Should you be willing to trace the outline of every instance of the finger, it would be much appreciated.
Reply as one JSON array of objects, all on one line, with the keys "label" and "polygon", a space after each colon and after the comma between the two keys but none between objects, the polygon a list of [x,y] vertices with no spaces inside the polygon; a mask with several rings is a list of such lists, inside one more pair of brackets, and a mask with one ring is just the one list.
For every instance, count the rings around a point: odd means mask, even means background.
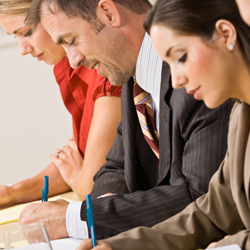
[{"label": "finger", "polygon": [[58,157],[59,159],[59,154],[60,154],[62,150],[58,148],[55,150],[55,154],[57,158]]},{"label": "finger", "polygon": [[78,148],[76,143],[75,140],[71,139],[67,141],[68,146],[74,150],[77,150],[78,152]]},{"label": "finger", "polygon": [[214,247],[217,243],[218,242],[213,242],[205,249],[210,249],[214,248]]},{"label": "finger", "polygon": [[82,240],[82,241],[78,247],[77,246],[76,250],[88,250],[92,249],[92,243],[91,239],[86,239],[88,240]]},{"label": "finger", "polygon": [[62,150],[66,155],[70,155],[72,151],[72,149],[68,146],[64,146],[63,145]]},{"label": "finger", "polygon": [[105,194],[100,196],[97,198],[102,198],[112,196],[116,194],[112,193],[107,193]]},{"label": "finger", "polygon": [[62,161],[61,159],[57,157],[53,154],[51,154],[50,157],[50,159],[54,165],[58,166],[61,165]]},{"label": "finger", "polygon": [[59,156],[59,158],[54,155],[50,155],[50,159],[55,166],[59,168],[60,168],[64,167],[67,162],[67,158],[66,154],[62,151]]}]

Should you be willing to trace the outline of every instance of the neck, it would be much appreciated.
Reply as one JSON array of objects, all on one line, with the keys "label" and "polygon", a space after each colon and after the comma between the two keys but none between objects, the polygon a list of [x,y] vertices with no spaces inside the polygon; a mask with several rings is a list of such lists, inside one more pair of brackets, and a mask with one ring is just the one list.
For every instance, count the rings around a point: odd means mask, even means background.
[{"label": "neck", "polygon": [[250,105],[250,71],[248,65],[244,66],[246,67],[241,68],[241,70],[239,74],[239,78],[238,82],[234,83],[237,85],[236,99],[237,98],[245,102]]},{"label": "neck", "polygon": [[[146,32],[143,26],[143,25],[148,13],[146,12],[142,14],[137,14],[131,11],[126,8],[119,6],[119,7],[123,9],[120,12],[122,16],[121,21],[122,19],[122,25],[121,23],[122,30],[127,39],[129,48],[130,49],[126,52],[130,54],[130,57],[133,62],[134,68],[133,77],[135,74],[135,69],[137,60],[143,40]],[[149,6],[148,11],[151,9]]]}]

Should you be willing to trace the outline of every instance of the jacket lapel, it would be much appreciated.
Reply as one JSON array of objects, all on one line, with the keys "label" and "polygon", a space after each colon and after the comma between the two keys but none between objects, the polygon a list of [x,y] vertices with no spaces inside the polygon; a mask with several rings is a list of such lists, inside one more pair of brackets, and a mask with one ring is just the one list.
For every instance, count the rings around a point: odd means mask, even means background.
[{"label": "jacket lapel", "polygon": [[163,62],[162,73],[161,87],[160,98],[160,123],[159,127],[160,133],[159,138],[160,136],[159,145],[160,154],[159,163],[159,171],[158,180],[157,184],[159,184],[166,176],[169,170],[171,159],[171,139],[170,134],[171,128],[170,115],[171,111],[169,106],[167,103],[172,91],[171,83],[170,70],[170,69],[167,63]]}]

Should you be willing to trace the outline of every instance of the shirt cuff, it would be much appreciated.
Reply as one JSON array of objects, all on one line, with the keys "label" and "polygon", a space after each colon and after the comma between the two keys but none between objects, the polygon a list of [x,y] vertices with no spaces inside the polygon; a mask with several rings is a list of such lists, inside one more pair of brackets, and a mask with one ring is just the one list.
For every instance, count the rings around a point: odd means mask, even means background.
[{"label": "shirt cuff", "polygon": [[67,209],[66,218],[66,225],[68,233],[68,236],[72,238],[83,239],[87,239],[89,238],[87,222],[86,221],[82,221],[80,217],[81,212],[81,208],[82,202],[70,202]]}]

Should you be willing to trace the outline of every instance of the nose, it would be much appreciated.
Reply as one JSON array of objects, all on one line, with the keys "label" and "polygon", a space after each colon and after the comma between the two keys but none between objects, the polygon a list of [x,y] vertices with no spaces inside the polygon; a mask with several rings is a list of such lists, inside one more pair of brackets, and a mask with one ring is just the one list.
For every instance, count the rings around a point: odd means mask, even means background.
[{"label": "nose", "polygon": [[18,38],[19,47],[19,51],[21,55],[26,55],[32,52],[33,51],[33,47],[32,46],[28,41],[27,39],[23,38]]},{"label": "nose", "polygon": [[178,89],[186,86],[188,82],[188,78],[185,75],[181,70],[176,70],[178,69],[171,68],[171,75],[172,85],[174,89]]},{"label": "nose", "polygon": [[76,69],[80,67],[81,65],[81,60],[82,62],[85,58],[85,57],[81,52],[76,50],[77,49],[71,48],[66,47],[68,46],[63,46],[65,50],[69,60],[70,66],[74,69]]}]

